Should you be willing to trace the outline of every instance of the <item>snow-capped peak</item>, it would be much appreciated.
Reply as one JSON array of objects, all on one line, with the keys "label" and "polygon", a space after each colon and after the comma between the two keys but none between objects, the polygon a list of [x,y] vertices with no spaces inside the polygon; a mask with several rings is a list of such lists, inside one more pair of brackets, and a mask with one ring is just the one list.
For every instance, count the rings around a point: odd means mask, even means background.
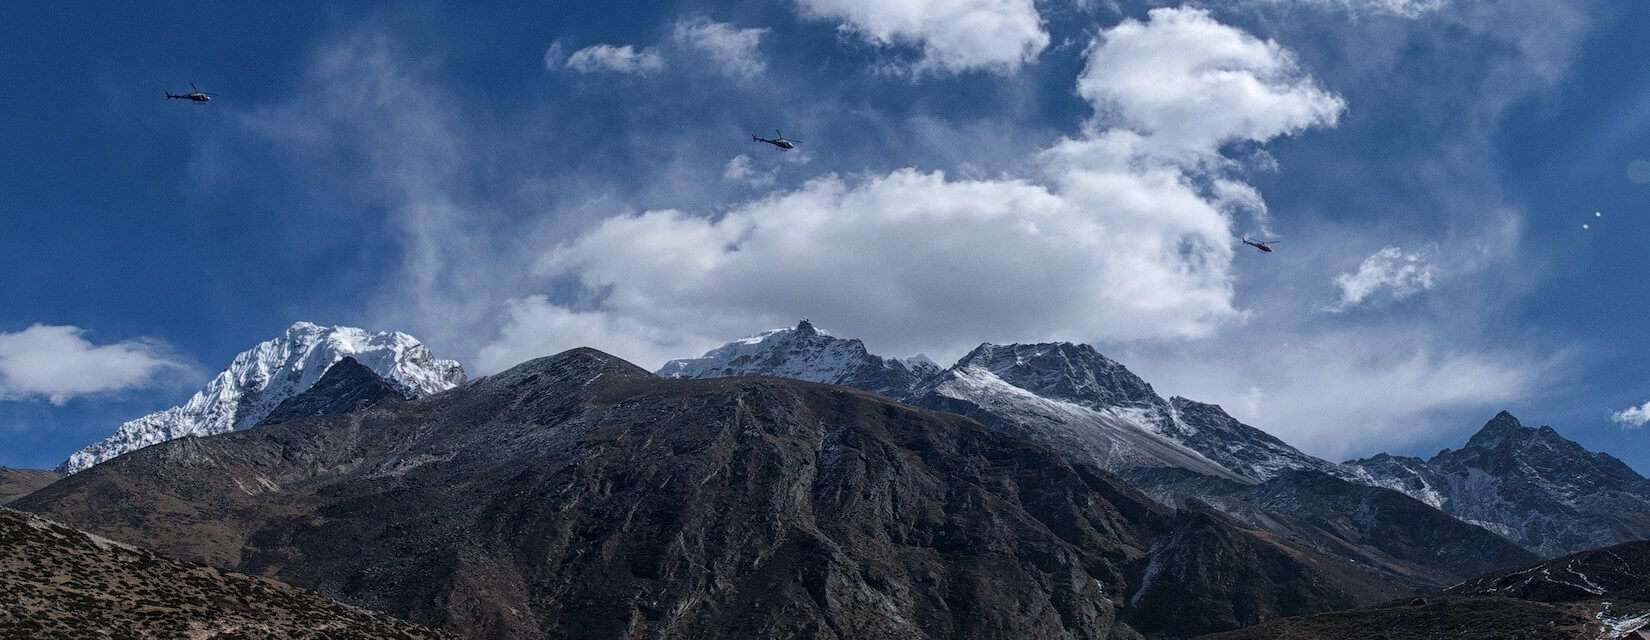
[{"label": "snow-capped peak", "polygon": [[836,338],[804,319],[794,327],[769,330],[722,345],[697,358],[671,360],[658,370],[658,376],[670,378],[706,378],[740,376],[770,376],[858,387],[898,398],[906,397],[926,376],[939,372],[939,368],[923,356],[901,360],[881,357],[869,353],[860,340]]},{"label": "snow-capped peak", "polygon": [[403,332],[372,332],[353,327],[324,326],[302,321],[292,324],[278,337],[263,342],[237,355],[229,365],[182,405],[125,422],[114,434],[73,454],[60,468],[70,474],[133,450],[180,437],[223,433],[255,425],[283,401],[308,389],[335,363],[347,356],[368,367],[408,398],[436,393],[463,384],[466,375],[457,361],[437,359],[419,340]]}]

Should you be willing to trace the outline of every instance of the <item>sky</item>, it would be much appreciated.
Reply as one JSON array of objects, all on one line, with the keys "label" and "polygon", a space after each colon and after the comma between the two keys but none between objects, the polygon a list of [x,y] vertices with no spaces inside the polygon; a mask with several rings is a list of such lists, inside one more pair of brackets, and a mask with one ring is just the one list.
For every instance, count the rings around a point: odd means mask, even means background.
[{"label": "sky", "polygon": [[[1087,341],[1169,393],[1210,402],[1315,454],[1338,460],[1384,452],[1424,455],[1458,445],[1501,408],[1650,472],[1650,246],[1650,3],[1632,0],[1239,0],[1205,4],[1077,0],[785,0],[778,2],[294,2],[256,6],[78,3],[0,6],[0,154],[0,466],[50,467],[134,416],[180,403],[239,352],[300,320],[409,332],[479,376],[574,346],[594,346],[648,367],[803,317],[887,356],[926,354],[944,365],[982,342]],[[219,96],[207,106],[163,99],[193,83]],[[787,153],[750,140],[778,129],[803,142]],[[1263,255],[1237,242],[1241,236],[1278,238],[1277,252]]]}]

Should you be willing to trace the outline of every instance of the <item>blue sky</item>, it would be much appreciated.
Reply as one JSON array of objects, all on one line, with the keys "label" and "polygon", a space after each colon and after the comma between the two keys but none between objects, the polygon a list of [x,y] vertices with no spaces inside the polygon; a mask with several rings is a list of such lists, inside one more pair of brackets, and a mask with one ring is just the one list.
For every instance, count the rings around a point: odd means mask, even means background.
[{"label": "blue sky", "polygon": [[[1454,447],[1501,407],[1650,471],[1650,441],[1626,410],[1648,400],[1650,187],[1631,178],[1634,161],[1650,161],[1650,4],[1620,0],[1256,0],[1202,5],[1090,1],[970,0],[937,17],[929,1],[790,0],[722,3],[282,3],[273,7],[70,3],[0,8],[0,77],[15,91],[0,104],[0,217],[0,465],[49,467],[126,419],[179,402],[236,353],[300,320],[409,331],[478,374],[583,343],[650,365],[803,316],[891,356],[923,352],[946,362],[980,341],[1091,341],[1168,392],[1221,403],[1237,416],[1329,458]],[[785,155],[748,139],[778,127],[806,143]],[[192,81],[221,97],[206,107],[161,99]],[[1260,256],[1231,240],[1242,233],[1280,236],[1279,253]]]}]

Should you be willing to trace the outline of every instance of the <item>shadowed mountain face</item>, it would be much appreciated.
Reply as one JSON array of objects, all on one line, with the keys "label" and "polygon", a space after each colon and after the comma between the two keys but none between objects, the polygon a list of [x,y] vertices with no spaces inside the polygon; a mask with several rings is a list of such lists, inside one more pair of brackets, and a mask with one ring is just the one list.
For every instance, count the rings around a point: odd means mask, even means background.
[{"label": "shadowed mountain face", "polygon": [[1529,428],[1504,411],[1493,418],[1459,450],[1445,450],[1430,459],[1382,455],[1350,462],[1345,466],[1357,470],[1367,482],[1407,493],[1462,519],[1497,532],[1542,555],[1551,556],[1650,537],[1650,482],[1609,454],[1591,452],[1547,427]]},{"label": "shadowed mountain face", "polygon": [[309,390],[280,402],[259,424],[271,424],[309,417],[349,413],[405,400],[402,393],[371,370],[351,357],[347,356],[332,365]]},{"label": "shadowed mountain face", "polygon": [[1209,636],[1210,640],[1281,640],[1293,638],[1344,638],[1352,640],[1396,640],[1429,638],[1594,640],[1644,637],[1639,632],[1650,632],[1650,542],[1635,542],[1584,552],[1470,580],[1435,595],[1369,608],[1272,621],[1252,628]]},{"label": "shadowed mountain face", "polygon": [[1181,636],[1392,597],[1398,589],[1363,569],[1237,528],[1218,514],[1164,509],[1092,466],[1063,463],[1044,448],[991,431],[964,417],[909,408],[870,394],[837,387],[774,379],[662,380],[601,352],[583,349],[533,361],[445,394],[355,413],[302,419],[206,438],[186,438],[125,455],[36,492],[17,505],[125,540],[150,542],[172,555],[271,576],[477,638],[790,638],[1130,638],[1138,631]]},{"label": "shadowed mountain face", "polygon": [[6,504],[46,486],[60,477],[56,472],[43,470],[19,469],[0,467],[0,505]]},{"label": "shadowed mountain face", "polygon": [[344,638],[413,640],[450,637],[385,615],[359,609],[274,581],[170,560],[140,549],[118,544],[21,512],[0,508],[0,638],[85,638],[102,637],[170,639]]}]

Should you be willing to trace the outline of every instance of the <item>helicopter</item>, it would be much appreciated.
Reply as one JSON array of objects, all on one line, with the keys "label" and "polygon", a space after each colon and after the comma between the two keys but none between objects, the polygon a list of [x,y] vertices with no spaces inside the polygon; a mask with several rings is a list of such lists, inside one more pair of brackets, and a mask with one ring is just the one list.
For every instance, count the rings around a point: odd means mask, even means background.
[{"label": "helicopter", "polygon": [[1270,253],[1274,251],[1270,245],[1277,243],[1280,240],[1253,240],[1246,237],[1241,239],[1243,244],[1251,246],[1261,252]]},{"label": "helicopter", "polygon": [[777,137],[772,139],[763,138],[752,133],[752,141],[760,142],[772,145],[783,151],[794,149],[796,145],[801,142],[800,140],[786,139],[780,131],[776,129],[776,133]]},{"label": "helicopter", "polygon": [[186,94],[174,94],[170,92],[165,92],[166,99],[174,99],[187,100],[198,103],[203,103],[210,102],[212,98],[215,94],[201,91],[192,83],[190,82],[191,92]]}]

